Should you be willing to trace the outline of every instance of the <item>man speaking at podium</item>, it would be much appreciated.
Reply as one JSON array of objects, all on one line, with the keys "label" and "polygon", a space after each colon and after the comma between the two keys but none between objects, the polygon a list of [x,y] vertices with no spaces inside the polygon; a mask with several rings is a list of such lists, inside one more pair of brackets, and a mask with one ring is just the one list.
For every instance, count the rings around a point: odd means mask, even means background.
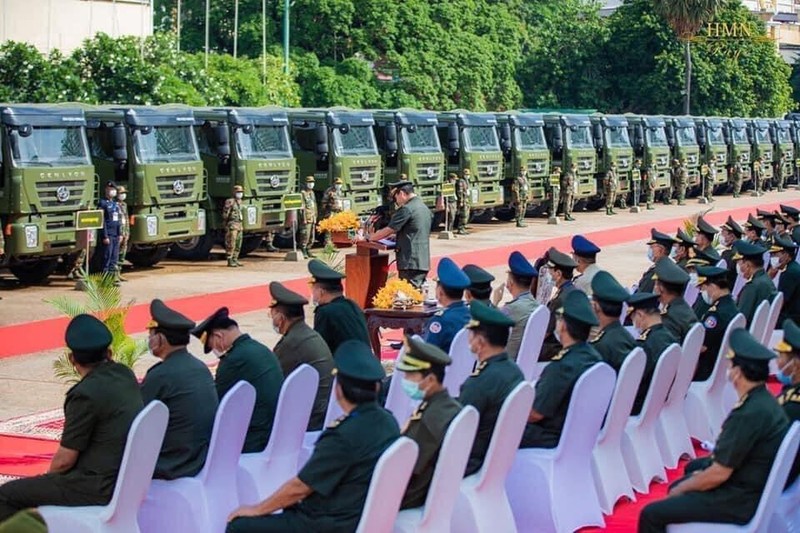
[{"label": "man speaking at podium", "polygon": [[419,197],[414,193],[414,185],[409,181],[401,181],[389,184],[390,196],[398,206],[387,227],[380,230],[367,237],[367,241],[380,241],[396,234],[396,254],[398,277],[408,281],[417,288],[421,287],[425,280],[430,267],[430,250],[429,243],[432,217],[429,209]]}]

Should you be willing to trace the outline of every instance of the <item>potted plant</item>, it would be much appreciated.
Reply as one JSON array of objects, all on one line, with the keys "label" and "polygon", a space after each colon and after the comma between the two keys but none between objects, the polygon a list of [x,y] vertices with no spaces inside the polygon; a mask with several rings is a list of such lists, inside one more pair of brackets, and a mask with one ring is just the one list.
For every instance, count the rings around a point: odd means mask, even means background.
[{"label": "potted plant", "polygon": [[354,212],[348,211],[342,211],[318,222],[317,230],[323,233],[330,233],[332,242],[338,247],[343,247],[352,246],[355,235],[355,231],[361,226],[360,221]]}]

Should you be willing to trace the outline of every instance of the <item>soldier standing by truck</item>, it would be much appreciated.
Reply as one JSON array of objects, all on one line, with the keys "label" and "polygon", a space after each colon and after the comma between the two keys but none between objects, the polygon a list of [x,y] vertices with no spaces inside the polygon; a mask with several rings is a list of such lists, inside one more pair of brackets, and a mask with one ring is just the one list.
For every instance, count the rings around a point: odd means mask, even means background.
[{"label": "soldier standing by truck", "polygon": [[740,195],[743,182],[743,171],[741,161],[741,156],[739,156],[733,166],[732,171],[731,177],[732,181],[732,192],[733,198],[738,198]]},{"label": "soldier standing by truck", "polygon": [[759,156],[753,164],[753,175],[754,189],[752,195],[755,196],[761,196],[763,184],[762,183],[762,158]]},{"label": "soldier standing by truck", "polygon": [[[119,257],[120,231],[120,210],[116,200],[117,192],[116,184],[110,181],[106,183],[105,192],[105,198],[101,199],[98,205],[99,209],[103,210],[104,217],[102,230],[103,258],[103,273],[116,275],[117,265]],[[120,283],[116,280],[115,284]]]},{"label": "soldier standing by truck", "polygon": [[[342,179],[337,177],[334,181],[333,185],[329,187],[324,191],[322,199],[322,219],[330,218],[334,214],[339,213],[343,211],[343,198],[342,189],[343,183]],[[326,246],[331,243],[331,237],[330,232],[326,231],[324,234],[324,238]]]},{"label": "soldier standing by truck", "polygon": [[710,164],[701,166],[701,175],[704,198],[709,202],[714,202],[713,194],[714,182],[716,174],[716,162],[712,159]]},{"label": "soldier standing by truck", "polygon": [[786,159],[786,154],[782,153],[779,160],[775,165],[774,173],[777,190],[781,193],[784,189],[784,166]]},{"label": "soldier standing by truck", "polygon": [[297,241],[305,258],[314,257],[314,254],[310,251],[313,246],[315,231],[315,226],[317,222],[317,207],[314,189],[315,181],[314,176],[310,175],[305,178],[305,189],[301,191],[302,201],[302,207],[299,212],[300,216]]},{"label": "soldier standing by truck", "polygon": [[642,184],[646,193],[646,210],[654,210],[655,194],[657,184],[655,170],[652,163],[649,163],[646,168],[642,180]]},{"label": "soldier standing by truck", "polygon": [[228,267],[236,267],[243,266],[238,260],[239,255],[242,243],[243,219],[242,205],[243,191],[243,187],[237,184],[234,188],[234,197],[226,200],[223,209],[222,217],[225,230],[225,243]]},{"label": "soldier standing by truck", "polygon": [[127,197],[127,193],[124,186],[119,186],[117,200],[120,212],[120,232],[119,255],[117,266],[117,276],[120,281],[128,281],[122,275],[122,270],[126,255],[130,236],[130,224],[127,205],[126,201]]},{"label": "soldier standing by truck", "polygon": [[677,170],[677,183],[678,205],[680,206],[685,205],[686,189],[687,191],[689,176],[687,166],[685,160],[681,159]]},{"label": "soldier standing by truck", "polygon": [[546,185],[550,201],[550,206],[548,212],[548,216],[553,219],[556,219],[560,198],[561,168],[558,166],[554,166],[551,172],[549,180]]},{"label": "soldier standing by truck", "polygon": [[457,200],[457,234],[462,235],[468,234],[466,227],[469,220],[471,203],[469,179],[470,179],[470,169],[464,169],[462,177],[457,180],[456,192]]},{"label": "soldier standing by truck", "polygon": [[[457,214],[458,210],[457,205],[457,199],[455,194],[450,194],[444,197],[444,201],[446,205],[446,231],[453,231],[456,226]],[[457,174],[449,172],[447,180],[452,187],[452,192],[457,190],[456,185],[458,178]]]},{"label": "soldier standing by truck", "polygon": [[516,226],[517,228],[526,227],[524,221],[529,195],[529,187],[526,170],[523,169],[519,171],[519,176],[514,179],[511,186],[512,200],[515,210]]},{"label": "soldier standing by truck", "polygon": [[571,162],[570,169],[566,171],[562,177],[561,190],[561,198],[563,203],[564,217],[564,221],[573,221],[576,219],[572,217],[573,202],[575,190],[576,170],[576,164]]},{"label": "soldier standing by truck", "polygon": [[616,173],[616,163],[612,161],[609,166],[609,168],[605,175],[604,184],[605,203],[606,215],[613,215],[617,214],[613,210],[614,204],[616,200],[618,181]]}]

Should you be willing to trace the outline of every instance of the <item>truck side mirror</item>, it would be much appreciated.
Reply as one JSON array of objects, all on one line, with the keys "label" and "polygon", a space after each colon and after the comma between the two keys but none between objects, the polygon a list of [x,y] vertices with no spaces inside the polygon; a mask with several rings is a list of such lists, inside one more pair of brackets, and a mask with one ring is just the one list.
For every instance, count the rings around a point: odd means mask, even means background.
[{"label": "truck side mirror", "polygon": [[314,151],[320,161],[325,161],[328,157],[328,132],[326,127],[323,123],[315,127],[315,142]]},{"label": "truck side mirror", "polygon": [[454,123],[450,123],[452,124],[448,124],[448,128],[447,132],[448,136],[448,151],[450,156],[455,157],[460,150],[460,145],[458,125]]},{"label": "truck side mirror", "polygon": [[125,127],[123,124],[116,124],[111,128],[112,146],[112,155],[115,165],[119,169],[125,169],[127,162],[127,137]]},{"label": "truck side mirror", "polygon": [[33,131],[32,126],[29,124],[23,124],[18,127],[19,136],[25,138],[31,136]]},{"label": "truck side mirror", "polygon": [[500,145],[503,152],[508,153],[512,150],[511,134],[511,129],[509,123],[504,123],[499,126]]},{"label": "truck side mirror", "polygon": [[675,143],[675,133],[674,126],[670,124],[665,127],[665,133],[667,138],[667,142],[670,147],[674,147]]},{"label": "truck side mirror", "polygon": [[218,125],[213,127],[214,135],[217,144],[216,151],[220,159],[228,158],[231,152],[230,147],[230,140],[228,127],[225,125]]},{"label": "truck side mirror", "polygon": [[387,124],[384,129],[385,143],[386,150],[389,157],[394,157],[397,153],[398,149],[397,136],[397,128],[395,124]]}]

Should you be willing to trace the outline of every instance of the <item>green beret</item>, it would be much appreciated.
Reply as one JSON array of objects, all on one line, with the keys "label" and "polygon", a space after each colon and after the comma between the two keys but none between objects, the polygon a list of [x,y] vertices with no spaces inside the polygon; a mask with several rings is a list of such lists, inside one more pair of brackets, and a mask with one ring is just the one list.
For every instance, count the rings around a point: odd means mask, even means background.
[{"label": "green beret", "polygon": [[147,324],[146,329],[153,329],[168,330],[180,333],[187,333],[195,327],[195,322],[189,319],[182,314],[167,307],[161,299],[154,299],[150,305],[151,321]]},{"label": "green beret", "polygon": [[562,308],[558,310],[563,314],[563,316],[586,325],[595,326],[599,324],[597,317],[592,309],[588,298],[584,292],[579,290],[575,290],[569,292],[564,299]]},{"label": "green beret", "polygon": [[405,350],[402,359],[396,364],[396,369],[405,372],[416,372],[430,369],[433,365],[446,366],[452,362],[448,354],[437,346],[424,341],[417,335],[405,337]]},{"label": "green beret", "polygon": [[272,299],[269,305],[270,308],[277,306],[275,305],[298,306],[302,306],[308,303],[307,299],[301,295],[288,289],[279,282],[274,281],[269,284],[269,291]]},{"label": "green beret", "polygon": [[471,319],[466,327],[472,329],[482,326],[499,327],[512,327],[515,323],[512,319],[497,309],[477,300],[473,300],[470,304],[470,313]]},{"label": "green beret", "polygon": [[746,360],[752,362],[762,362],[765,364],[770,360],[776,357],[776,354],[764,346],[757,340],[744,328],[737,328],[732,331],[730,337],[730,351],[727,356],[730,359],[734,358]]},{"label": "green beret", "polygon": [[385,376],[385,372],[381,364],[372,351],[369,345],[364,342],[359,340],[352,339],[344,342],[339,345],[334,353],[335,373],[344,376],[362,381],[373,382],[381,381]]},{"label": "green beret", "polygon": [[689,281],[690,277],[688,273],[672,261],[670,260],[663,260],[655,264],[655,275],[654,279],[673,285],[680,285],[684,286]]},{"label": "green beret", "polygon": [[640,292],[632,294],[628,300],[629,308],[632,309],[654,309],[659,307],[659,296],[653,293],[647,292]]},{"label": "green beret", "polygon": [[577,263],[568,255],[559,251],[556,248],[552,247],[548,250],[548,261],[547,266],[551,268],[573,268],[577,267]]},{"label": "green beret", "polygon": [[695,285],[700,286],[705,283],[711,282],[712,283],[727,279],[728,272],[727,269],[715,266],[697,266],[697,272],[698,276]]},{"label": "green beret", "polygon": [[623,303],[629,298],[630,294],[608,271],[599,271],[593,277],[591,283],[592,294],[595,299],[615,303]]},{"label": "green beret", "polygon": [[209,353],[211,349],[207,342],[209,334],[214,330],[225,329],[237,324],[234,320],[229,317],[229,309],[223,306],[191,330],[191,334],[200,340],[204,347],[204,353]]},{"label": "green beret", "polygon": [[308,270],[312,277],[311,283],[322,282],[332,282],[339,281],[345,277],[345,275],[331,268],[323,262],[318,259],[312,259],[308,264]]},{"label": "green beret", "polygon": [[705,234],[711,241],[715,235],[720,231],[704,220],[703,216],[699,216],[697,224],[697,228],[699,232]]},{"label": "green beret", "polygon": [[800,352],[800,328],[792,319],[786,319],[783,323],[782,327],[783,331],[783,339],[775,348],[776,351],[783,352]]},{"label": "green beret", "polygon": [[71,319],[66,329],[65,336],[65,342],[68,348],[73,352],[93,352],[103,350],[108,348],[112,342],[112,334],[104,323],[93,316],[86,314],[80,314]]}]

